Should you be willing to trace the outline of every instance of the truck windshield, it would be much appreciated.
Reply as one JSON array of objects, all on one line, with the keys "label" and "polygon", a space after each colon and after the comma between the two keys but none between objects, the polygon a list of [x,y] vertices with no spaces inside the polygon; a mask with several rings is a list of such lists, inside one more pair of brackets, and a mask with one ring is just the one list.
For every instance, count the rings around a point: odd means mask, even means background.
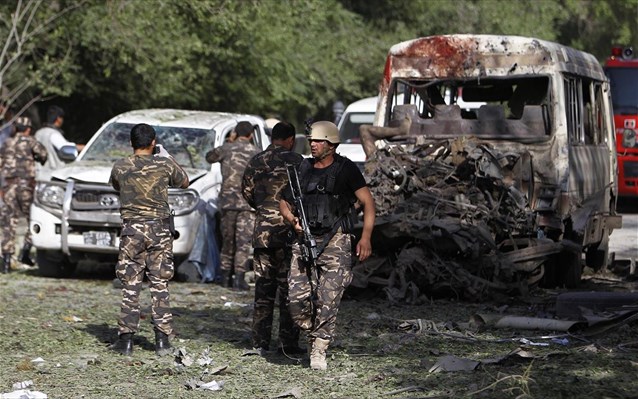
[{"label": "truck windshield", "polygon": [[[158,144],[162,144],[181,166],[185,168],[204,169],[210,169],[210,165],[205,161],[205,155],[213,146],[215,132],[211,130],[181,127],[159,126],[154,126],[157,135],[156,140]],[[130,132],[134,124],[118,123],[112,123],[106,127],[87,149],[81,160],[113,162],[132,154],[132,148],[130,142]]]},{"label": "truck windshield", "polygon": [[638,91],[635,86],[638,82],[638,68],[629,68],[615,67],[606,69],[605,71],[610,80],[611,92],[614,112],[618,114],[634,114],[638,113]]}]

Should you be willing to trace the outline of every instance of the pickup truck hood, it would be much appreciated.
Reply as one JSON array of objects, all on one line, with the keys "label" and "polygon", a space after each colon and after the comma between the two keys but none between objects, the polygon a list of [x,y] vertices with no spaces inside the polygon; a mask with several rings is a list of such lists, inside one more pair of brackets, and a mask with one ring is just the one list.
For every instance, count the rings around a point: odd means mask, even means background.
[{"label": "pickup truck hood", "polygon": [[[75,161],[60,169],[53,172],[51,176],[51,180],[73,180],[86,183],[108,184],[109,179],[113,164],[112,163],[92,161]],[[189,177],[191,183],[208,172],[208,170],[196,169],[185,169]]]}]

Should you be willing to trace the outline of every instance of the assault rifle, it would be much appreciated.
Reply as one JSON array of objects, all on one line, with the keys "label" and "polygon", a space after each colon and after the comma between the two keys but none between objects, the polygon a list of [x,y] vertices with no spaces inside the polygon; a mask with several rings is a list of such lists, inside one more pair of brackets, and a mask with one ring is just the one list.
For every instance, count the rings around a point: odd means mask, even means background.
[{"label": "assault rifle", "polygon": [[301,225],[303,234],[301,244],[302,260],[308,264],[316,273],[315,262],[318,257],[317,243],[310,230],[303,206],[303,195],[299,181],[299,177],[295,166],[291,164],[287,164],[286,167],[289,183],[291,189],[294,205],[296,209],[300,225]]}]

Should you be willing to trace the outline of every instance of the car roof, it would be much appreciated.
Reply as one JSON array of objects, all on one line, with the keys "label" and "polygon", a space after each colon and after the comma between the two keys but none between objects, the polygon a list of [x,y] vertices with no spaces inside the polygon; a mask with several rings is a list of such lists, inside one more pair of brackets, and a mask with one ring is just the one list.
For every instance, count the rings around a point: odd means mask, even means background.
[{"label": "car roof", "polygon": [[109,121],[110,122],[138,124],[136,123],[145,123],[155,126],[174,126],[207,129],[212,129],[218,126],[241,121],[248,121],[254,124],[264,125],[264,120],[260,117],[255,115],[220,112],[191,110],[171,109],[161,109],[143,109],[126,112],[118,115]]}]

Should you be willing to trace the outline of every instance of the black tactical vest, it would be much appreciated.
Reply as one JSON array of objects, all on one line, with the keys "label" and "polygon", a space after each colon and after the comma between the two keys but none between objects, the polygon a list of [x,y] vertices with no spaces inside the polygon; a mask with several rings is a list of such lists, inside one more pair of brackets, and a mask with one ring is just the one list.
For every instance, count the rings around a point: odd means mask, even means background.
[{"label": "black tactical vest", "polygon": [[309,162],[303,162],[300,166],[300,185],[303,191],[303,198],[304,208],[312,234],[325,234],[337,227],[337,223],[341,223],[344,232],[351,232],[352,222],[349,217],[352,212],[355,199],[346,193],[335,193],[334,189],[336,178],[345,163],[344,158],[336,153],[334,161],[322,174],[312,174],[314,159]]}]

